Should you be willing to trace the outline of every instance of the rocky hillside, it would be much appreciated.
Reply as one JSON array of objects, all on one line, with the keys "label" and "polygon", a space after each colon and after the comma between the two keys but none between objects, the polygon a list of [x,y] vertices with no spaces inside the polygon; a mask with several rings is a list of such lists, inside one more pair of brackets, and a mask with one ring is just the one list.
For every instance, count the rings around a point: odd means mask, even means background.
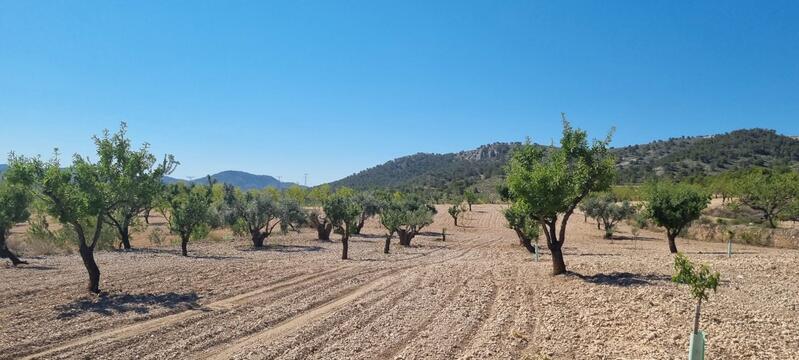
[{"label": "rocky hillside", "polygon": [[[797,167],[799,163],[799,141],[794,137],[781,135],[772,130],[751,129],[710,136],[683,137],[612,149],[617,158],[619,171],[618,183],[640,183],[654,177],[660,177],[677,179],[706,174],[714,174],[726,171],[757,166],[788,166]],[[419,187],[451,193],[460,193],[466,188],[478,185],[493,177],[502,176],[504,166],[512,149],[520,143],[494,143],[472,150],[446,154],[435,154],[421,153],[392,160],[331,183],[332,186],[347,186],[360,189],[379,188],[408,188]]]}]

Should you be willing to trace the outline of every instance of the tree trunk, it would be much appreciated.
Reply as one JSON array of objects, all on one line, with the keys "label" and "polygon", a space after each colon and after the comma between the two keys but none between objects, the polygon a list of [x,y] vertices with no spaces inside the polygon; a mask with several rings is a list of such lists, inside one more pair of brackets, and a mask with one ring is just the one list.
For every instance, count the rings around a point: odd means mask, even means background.
[{"label": "tree trunk", "polygon": [[392,236],[390,233],[388,236],[386,236],[384,248],[384,254],[389,254],[390,248],[390,243]]},{"label": "tree trunk", "polygon": [[566,273],[566,266],[563,257],[562,251],[560,246],[554,246],[550,248],[553,261],[553,275],[558,275]]},{"label": "tree trunk", "polygon": [[342,240],[341,238],[342,244],[342,260],[347,260],[348,258],[348,238],[350,237],[346,233],[342,235]]},{"label": "tree trunk", "polygon": [[124,226],[119,229],[119,232],[121,240],[122,245],[125,250],[130,250],[131,248],[130,238],[129,227],[122,225]]},{"label": "tree trunk", "polygon": [[469,202],[468,206],[470,213],[472,210],[472,204],[470,203]]},{"label": "tree trunk", "polygon": [[182,255],[184,256],[188,256],[187,250],[187,246],[189,239],[189,235],[184,235],[186,236],[181,235],[181,245]]},{"label": "tree trunk", "polygon": [[676,233],[673,234],[669,231],[667,231],[668,242],[670,251],[670,253],[675,254],[678,252],[676,245],[675,239],[677,235]]},{"label": "tree trunk", "polygon": [[519,240],[519,244],[524,247],[531,253],[535,253],[535,249],[533,245],[532,244],[532,239],[529,239],[524,236],[522,232],[518,229],[513,229],[516,233]]},{"label": "tree trunk", "polygon": [[412,239],[415,235],[413,231],[402,230],[398,230],[398,232],[397,233],[400,241],[400,245],[405,246],[410,246],[411,242]]},{"label": "tree trunk", "polygon": [[89,280],[87,290],[93,293],[99,293],[100,270],[98,266],[95,261],[93,254],[94,248],[87,245],[84,241],[80,241],[79,248],[79,252],[85,267],[89,276]]},{"label": "tree trunk", "polygon": [[317,224],[316,228],[318,235],[318,239],[320,240],[329,241],[330,239],[330,234],[332,230],[332,225],[328,224]]},{"label": "tree trunk", "polygon": [[150,224],[149,221],[150,213],[151,209],[146,209],[144,212],[144,216],[145,222],[148,226]]},{"label": "tree trunk", "polygon": [[266,237],[264,233],[262,233],[259,231],[252,231],[251,234],[253,245],[254,248],[261,248],[264,246],[264,242]]},{"label": "tree trunk", "polygon": [[768,214],[765,216],[769,223],[769,225],[772,229],[777,228],[776,224],[774,220],[774,217]]},{"label": "tree trunk", "polygon": [[456,217],[454,217],[454,224],[457,228],[458,224],[458,218]]},{"label": "tree trunk", "polygon": [[694,330],[694,334],[697,334],[699,331],[700,316],[701,306],[702,301],[701,298],[698,301],[695,312]]},{"label": "tree trunk", "polygon": [[7,258],[11,261],[13,266],[16,266],[20,264],[28,264],[27,262],[19,259],[7,246],[5,240],[5,230],[0,230],[0,258]]}]

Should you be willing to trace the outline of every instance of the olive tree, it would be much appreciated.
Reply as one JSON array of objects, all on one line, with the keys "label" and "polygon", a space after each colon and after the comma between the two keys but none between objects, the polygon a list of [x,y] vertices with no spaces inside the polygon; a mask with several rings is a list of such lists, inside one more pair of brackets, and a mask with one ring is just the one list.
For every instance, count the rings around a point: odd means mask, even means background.
[{"label": "olive tree", "polygon": [[535,253],[534,241],[537,243],[540,236],[540,223],[530,216],[530,212],[527,208],[528,206],[522,201],[516,201],[509,207],[503,211],[503,213],[508,223],[508,227],[515,231],[521,245],[531,253]]},{"label": "olive tree", "polygon": [[681,231],[689,226],[691,222],[699,218],[703,209],[707,207],[710,201],[710,195],[703,191],[691,185],[662,181],[649,184],[645,189],[646,215],[657,225],[666,228],[669,247],[671,253],[678,253],[675,240]]},{"label": "olive tree", "polygon": [[313,209],[308,212],[307,219],[308,223],[317,231],[317,237],[319,240],[328,241],[330,240],[330,234],[333,229],[333,224],[327,216],[321,211],[317,209]]},{"label": "olive tree", "polygon": [[764,218],[772,229],[777,227],[776,220],[783,216],[786,211],[789,210],[792,203],[799,199],[799,174],[792,172],[783,172],[763,170],[754,170],[744,175],[737,181],[738,194],[740,202],[755,210],[762,212]]},{"label": "olive tree", "polygon": [[162,177],[171,173],[178,164],[172,155],[166,155],[161,163],[156,164],[157,158],[149,152],[149,144],[144,144],[137,150],[132,150],[130,141],[126,136],[127,126],[123,121],[118,132],[112,135],[106,130],[102,137],[93,137],[96,146],[99,158],[104,160],[97,163],[98,171],[109,181],[114,189],[116,206],[105,214],[107,223],[115,228],[124,249],[131,249],[130,236],[130,228],[137,216],[143,212],[148,214],[156,197],[163,191]]},{"label": "olive tree", "polygon": [[[400,245],[406,246],[410,246],[412,239],[418,235],[423,228],[433,223],[433,217],[437,212],[434,206],[423,201],[416,196],[396,194],[395,198],[388,204],[384,208],[381,215],[387,219],[383,221],[385,227],[391,232],[395,232],[399,239]],[[386,222],[394,225],[393,228],[386,227]]]},{"label": "olive tree", "polygon": [[[8,258],[14,267],[20,264],[27,264],[27,262],[19,259],[7,246],[6,241],[10,231],[15,224],[27,221],[31,215],[28,208],[32,201],[29,184],[24,183],[16,183],[8,181],[4,181],[0,179],[0,258]],[[8,171],[13,172],[14,166]],[[15,175],[11,174],[12,178]]]},{"label": "olive tree", "polygon": [[358,218],[363,210],[355,200],[352,194],[348,193],[338,192],[328,197],[323,207],[325,215],[329,218],[335,229],[341,235],[342,247],[342,260],[348,259],[348,244],[349,238],[353,231],[357,226]]},{"label": "olive tree", "polygon": [[368,219],[376,215],[380,212],[381,205],[377,197],[370,193],[366,192],[356,193],[353,200],[358,204],[361,209],[356,226],[353,230],[353,234],[359,234]]},{"label": "olive tree", "polygon": [[213,183],[209,175],[207,186],[193,184],[187,185],[181,182],[169,185],[166,189],[163,195],[163,200],[160,207],[160,211],[167,220],[168,225],[171,232],[179,235],[181,242],[181,251],[183,256],[188,256],[187,247],[190,238],[195,237],[199,237],[200,231],[204,225],[207,225],[209,218],[209,209],[213,200]]},{"label": "olive tree", "polygon": [[[89,277],[87,288],[90,292],[99,293],[100,271],[94,257],[94,251],[102,233],[105,214],[115,210],[118,189],[114,188],[112,180],[101,170],[101,166],[90,162],[79,155],[74,155],[72,166],[67,169],[62,169],[57,150],[52,159],[46,162],[42,161],[38,158],[28,158],[12,156],[10,167],[16,175],[8,180],[17,183],[26,183],[33,184],[35,193],[43,202],[47,213],[55,218],[66,228],[70,228],[76,235],[80,255]],[[99,163],[115,162],[116,154],[99,151]]]},{"label": "olive tree", "polygon": [[529,142],[517,148],[512,154],[507,170],[508,195],[512,201],[524,201],[527,205],[527,215],[541,225],[553,260],[553,275],[566,273],[566,267],[561,249],[566,240],[566,230],[568,221],[578,205],[590,192],[607,190],[613,181],[615,170],[615,161],[608,148],[612,133],[603,140],[595,140],[589,145],[586,131],[572,128],[564,115],[562,137],[559,148],[544,149]]},{"label": "olive tree", "polygon": [[242,193],[233,186],[225,183],[224,191],[225,189],[224,203],[222,213],[225,220],[229,225],[233,226],[235,232],[246,233],[251,236],[251,240],[254,248],[259,248],[263,247],[265,241],[272,233],[274,229],[280,222],[280,214],[279,207],[273,196],[264,191],[258,190],[253,190]]},{"label": "olive tree", "polygon": [[584,200],[583,210],[587,216],[591,217],[597,220],[598,228],[600,223],[605,231],[605,239],[611,239],[615,230],[615,226],[621,221],[629,218],[636,213],[636,208],[628,201],[618,202],[616,197],[611,193],[602,192],[593,195]]}]

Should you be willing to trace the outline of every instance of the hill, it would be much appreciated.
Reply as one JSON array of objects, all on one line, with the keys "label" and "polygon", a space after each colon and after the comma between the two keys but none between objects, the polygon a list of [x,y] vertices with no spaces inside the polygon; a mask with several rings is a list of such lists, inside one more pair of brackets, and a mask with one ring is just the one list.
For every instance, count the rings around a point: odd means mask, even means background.
[{"label": "hill", "polygon": [[[618,183],[640,183],[654,177],[681,179],[693,176],[710,175],[732,170],[757,166],[767,167],[778,166],[798,167],[799,163],[799,142],[796,138],[777,134],[774,130],[748,129],[710,136],[682,137],[611,149],[617,158],[619,172]],[[473,186],[479,189],[490,189],[484,184],[499,182],[490,178],[502,176],[504,166],[512,149],[520,143],[496,143],[457,153],[439,154],[421,153],[392,160],[331,183],[331,186],[346,186],[358,189],[422,187],[429,190],[457,194],[462,193],[464,189]]]},{"label": "hill", "polygon": [[[268,187],[274,187],[280,189],[288,188],[296,183],[282,182],[272,176],[264,175],[256,175],[241,171],[228,170],[210,176],[219,183],[224,183],[233,185],[242,189],[242,190],[261,189]],[[206,184],[206,177],[189,180],[185,180],[173,178],[168,176],[164,178],[164,182],[169,183],[173,183],[183,181],[187,181],[193,183]]]}]

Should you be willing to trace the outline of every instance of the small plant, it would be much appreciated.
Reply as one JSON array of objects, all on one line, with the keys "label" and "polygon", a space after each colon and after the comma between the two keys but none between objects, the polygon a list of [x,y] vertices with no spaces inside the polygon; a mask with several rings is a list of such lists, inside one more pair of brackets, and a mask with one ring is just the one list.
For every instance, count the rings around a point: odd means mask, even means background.
[{"label": "small plant", "polygon": [[442,228],[442,241],[446,242],[446,230],[447,230],[446,228]]},{"label": "small plant", "polygon": [[682,254],[678,253],[675,257],[674,267],[675,273],[671,280],[676,283],[689,285],[693,298],[697,300],[692,338],[689,355],[690,359],[702,359],[704,351],[704,334],[700,334],[699,325],[702,300],[708,300],[710,290],[716,291],[720,280],[720,274],[717,272],[712,272],[708,266],[703,264],[698,267]]},{"label": "small plant", "polygon": [[448,208],[448,212],[450,215],[454,220],[454,224],[457,228],[458,224],[458,218],[462,211],[461,207],[458,205],[452,205],[452,206]]}]

